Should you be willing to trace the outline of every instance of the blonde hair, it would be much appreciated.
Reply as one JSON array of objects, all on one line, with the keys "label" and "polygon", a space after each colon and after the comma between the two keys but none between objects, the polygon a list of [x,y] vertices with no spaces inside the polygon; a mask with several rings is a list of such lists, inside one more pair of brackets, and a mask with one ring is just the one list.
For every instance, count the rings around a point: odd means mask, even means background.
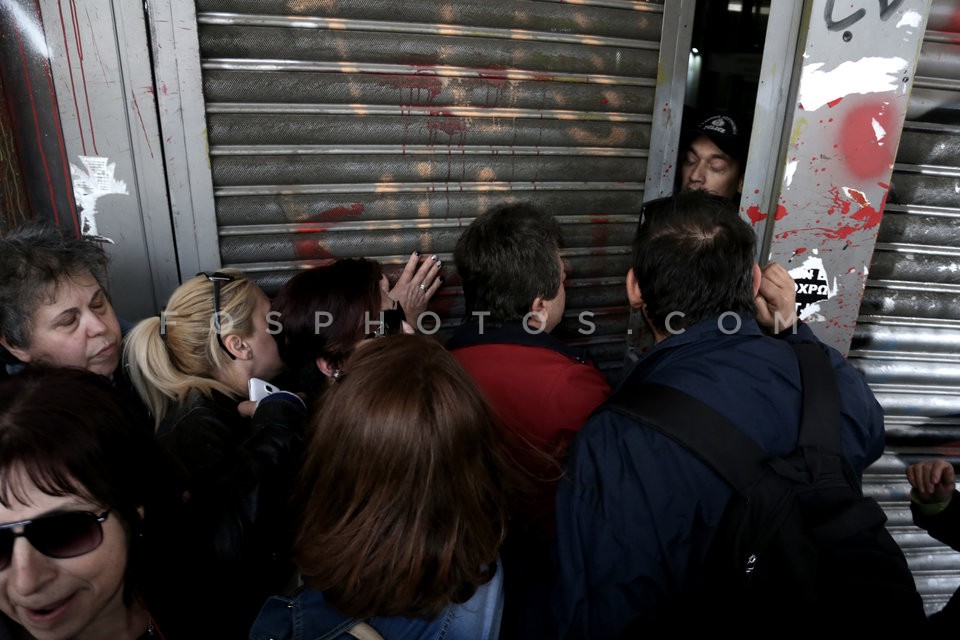
[{"label": "blonde hair", "polygon": [[[189,392],[195,389],[208,396],[215,390],[233,396],[237,394],[215,378],[215,372],[227,366],[229,357],[219,344],[213,319],[214,307],[213,282],[201,274],[183,283],[173,292],[161,317],[151,317],[140,322],[130,331],[124,342],[124,359],[130,378],[138,393],[154,414],[158,426],[170,409],[184,402]],[[218,272],[233,277],[232,281],[220,283],[220,303],[221,335],[234,334],[246,337],[254,333],[253,316],[260,288],[236,269],[225,269]]]}]

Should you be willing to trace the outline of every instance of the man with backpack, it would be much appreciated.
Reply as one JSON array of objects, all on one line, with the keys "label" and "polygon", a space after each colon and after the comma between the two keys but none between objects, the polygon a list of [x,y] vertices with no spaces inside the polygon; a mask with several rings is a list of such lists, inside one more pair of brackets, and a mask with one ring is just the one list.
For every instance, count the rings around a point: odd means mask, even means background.
[{"label": "man with backpack", "polygon": [[[807,326],[793,324],[792,308],[775,305],[771,289],[792,290],[793,283],[781,265],[771,264],[762,272],[754,260],[755,234],[728,200],[697,190],[646,204],[633,245],[633,259],[626,283],[630,304],[644,314],[656,337],[656,346],[644,353],[608,402],[600,407],[574,439],[557,499],[558,584],[553,609],[563,638],[631,638],[666,630],[731,630],[750,635],[775,632],[766,624],[775,619],[782,634],[819,621],[827,598],[833,598],[832,612],[851,606],[849,619],[859,631],[876,624],[923,623],[922,605],[903,555],[883,526],[884,516],[878,504],[859,495],[862,472],[884,451],[883,411],[862,377],[837,351],[820,343]],[[773,508],[758,513],[750,500],[733,501],[735,483],[745,492],[761,484],[776,503],[781,497],[767,487],[785,485],[791,502],[801,486],[814,486],[813,500],[824,502],[826,529],[842,542],[805,531],[807,513]],[[805,448],[799,464],[791,458],[755,469],[776,479],[757,483],[750,463],[739,460],[744,450],[759,448],[758,456],[788,457],[797,447],[802,413],[840,424],[832,429],[836,444]],[[721,428],[720,421],[734,426],[713,444],[735,461],[729,478],[690,450]],[[827,489],[801,478],[809,473],[818,477],[820,466],[828,470]],[[750,538],[747,555],[737,558],[732,550],[743,536]],[[659,413],[647,419],[637,394],[649,399]],[[805,386],[836,402],[831,415],[830,403],[802,393]],[[814,378],[835,379],[835,383],[815,384],[803,359],[813,362]],[[656,424],[676,424],[679,439],[666,435]],[[818,462],[792,476],[791,463],[803,467],[804,456]],[[724,548],[713,547],[719,531]],[[740,511],[732,515],[726,511],[736,503]],[[830,556],[817,560],[822,546]],[[815,345],[797,350],[792,343]],[[761,325],[782,335],[766,334]],[[776,538],[784,531],[795,538]]]}]

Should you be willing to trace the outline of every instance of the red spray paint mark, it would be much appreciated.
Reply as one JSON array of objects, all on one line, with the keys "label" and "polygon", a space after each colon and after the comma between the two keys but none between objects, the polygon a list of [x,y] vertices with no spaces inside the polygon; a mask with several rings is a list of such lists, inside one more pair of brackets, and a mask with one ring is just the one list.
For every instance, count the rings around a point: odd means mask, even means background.
[{"label": "red spray paint mark", "polygon": [[[788,231],[776,236],[780,239],[784,239],[803,231],[811,231],[819,233],[826,239],[835,240],[846,239],[855,233],[877,227],[882,219],[883,202],[878,210],[866,204],[866,200],[861,193],[855,190],[847,190],[856,201],[858,208],[852,215],[847,216],[852,207],[852,203],[843,196],[839,187],[833,186],[829,191],[832,197],[832,205],[826,213],[830,214],[839,213],[841,217],[836,228],[813,227]],[[859,201],[863,199],[863,205]],[[852,245],[848,240],[848,246]]]},{"label": "red spray paint mark", "polygon": [[832,108],[841,102],[844,99],[841,97],[834,100],[828,102],[827,104],[829,108]]},{"label": "red spray paint mark", "polygon": [[154,155],[150,141],[149,136],[146,131],[145,124],[143,120],[139,105],[134,91],[131,91],[131,95],[133,99],[133,101],[145,138],[151,158],[154,158]]},{"label": "red spray paint mark", "polygon": [[81,79],[87,111],[88,121],[90,129],[92,146],[95,154],[100,156],[97,146],[95,135],[94,125],[92,119],[92,110],[90,109],[89,96],[85,75],[84,56],[77,12],[76,0],[70,0],[70,11],[73,25],[81,75]]},{"label": "red spray paint mark", "polygon": [[485,103],[490,103],[490,90],[493,89],[494,93],[492,104],[498,104],[503,94],[503,91],[509,80],[505,72],[498,70],[492,72],[488,71],[483,71],[479,73],[479,77],[484,83],[486,87]]},{"label": "red spray paint mark", "polygon": [[[54,116],[53,121],[56,132],[56,138],[60,155],[64,181],[67,192],[70,193],[72,189],[71,176],[60,118]],[[57,101],[53,83],[49,61],[44,61],[43,67],[51,102],[56,112]],[[74,225],[75,232],[79,238],[81,231],[74,198],[67,198]],[[37,25],[41,25],[42,21],[39,2],[34,2]]]},{"label": "red spray paint mark", "polygon": [[[51,205],[53,209],[54,220],[56,224],[60,223],[59,212],[57,208],[50,170],[42,143],[43,138],[39,126],[39,117],[37,107],[35,102],[33,89],[22,38],[22,31],[18,28],[15,33],[23,69],[23,77],[26,84],[27,93],[32,113],[37,143],[48,187]],[[39,6],[37,6],[37,25],[40,25]]]},{"label": "red spray paint mark", "polygon": [[787,216],[788,212],[786,208],[782,205],[778,205],[774,218],[776,220],[780,220]]},{"label": "red spray paint mark", "polygon": [[842,126],[840,148],[847,162],[848,167],[852,174],[859,178],[868,178],[885,174],[892,167],[894,150],[893,139],[896,133],[894,126],[894,119],[890,106],[882,102],[872,102],[857,107],[848,114]]},{"label": "red spray paint mark", "polygon": [[[408,75],[388,78],[388,82],[394,87],[408,92],[407,99],[408,104],[418,104],[422,102],[432,102],[439,95],[443,88],[443,82],[441,78],[435,75],[418,75]],[[422,95],[426,93],[426,100],[422,100]]]},{"label": "red spray paint mark", "polygon": [[807,249],[804,247],[802,247],[795,250],[794,254],[795,256],[799,256],[805,253],[806,253]]},{"label": "red spray paint mark", "polygon": [[463,118],[451,115],[447,112],[439,110],[434,110],[429,113],[427,125],[430,135],[430,142],[435,143],[434,138],[437,132],[441,132],[451,137],[458,134],[462,137],[460,141],[462,144],[464,135],[468,128],[467,121]]},{"label": "red spray paint mark", "polygon": [[325,210],[316,215],[314,219],[318,221],[329,222],[334,222],[357,218],[364,212],[365,208],[363,204],[359,203],[354,203],[348,206],[342,206]]},{"label": "red spray paint mark", "polygon": [[960,33],[960,9],[951,16],[945,29],[944,30],[950,33]]},{"label": "red spray paint mark", "polygon": [[752,224],[755,225],[764,220],[768,217],[768,214],[762,213],[757,205],[752,205],[747,210],[747,214],[750,219]]},{"label": "red spray paint mark", "polygon": [[[73,67],[70,50],[67,39],[66,28],[66,22],[64,18],[62,3],[58,1],[58,8],[60,15],[60,20],[61,32],[63,37],[64,49],[67,65],[67,69],[71,70],[69,74],[74,107],[78,123],[81,122],[81,117],[77,97],[77,92],[72,71]],[[81,146],[83,155],[87,155],[85,138],[82,127],[78,127],[81,139]]]},{"label": "red spray paint mark", "polygon": [[839,212],[842,215],[849,213],[852,204],[842,196],[840,188],[835,185],[829,189],[832,199],[832,205],[827,210],[827,215],[832,215]]},{"label": "red spray paint mark", "polygon": [[294,250],[298,258],[302,260],[309,260],[333,257],[333,254],[314,236],[315,230],[311,230],[311,238],[297,239],[293,241]]},{"label": "red spray paint mark", "polygon": [[873,207],[865,206],[852,216],[850,217],[855,220],[861,221],[864,223],[861,228],[869,228],[879,226],[882,216],[882,212],[874,209]]},{"label": "red spray paint mark", "polygon": [[862,192],[854,189],[847,189],[846,192],[849,197],[861,207],[867,207],[869,204],[866,198]]}]

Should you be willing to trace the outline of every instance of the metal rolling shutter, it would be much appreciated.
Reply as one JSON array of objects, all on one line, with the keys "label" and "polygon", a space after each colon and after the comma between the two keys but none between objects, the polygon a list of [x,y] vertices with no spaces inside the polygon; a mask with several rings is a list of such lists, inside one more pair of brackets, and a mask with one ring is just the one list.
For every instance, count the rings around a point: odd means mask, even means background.
[{"label": "metal rolling shutter", "polygon": [[[623,362],[628,312],[622,287],[646,176],[663,16],[663,3],[599,0],[581,2],[384,0],[329,2],[321,0],[197,0],[197,12],[209,145],[222,264],[244,269],[271,294],[297,270],[341,257],[364,256],[380,260],[389,272],[396,272],[415,248],[443,259],[446,283],[431,304],[447,331],[458,322],[464,308],[451,254],[460,232],[479,212],[502,202],[529,201],[554,214],[562,223],[569,266],[567,316],[560,334],[586,344],[599,364],[612,378]],[[597,331],[583,338],[578,314],[592,310]]]},{"label": "metal rolling shutter", "polygon": [[960,0],[933,0],[887,202],[849,358],[865,374],[886,412],[887,454],[865,475],[865,489],[885,504],[894,536],[905,550],[929,612],[938,610],[960,584],[960,556],[912,525],[904,469],[909,463],[935,456],[946,456],[954,462],[960,461],[960,37]]}]

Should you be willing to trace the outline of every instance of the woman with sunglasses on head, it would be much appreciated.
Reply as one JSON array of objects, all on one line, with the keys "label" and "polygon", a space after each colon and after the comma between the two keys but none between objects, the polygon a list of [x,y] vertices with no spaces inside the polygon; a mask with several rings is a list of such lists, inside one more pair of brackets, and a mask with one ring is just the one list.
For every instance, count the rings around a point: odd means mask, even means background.
[{"label": "woman with sunglasses on head", "polygon": [[203,601],[204,623],[212,625],[196,637],[243,638],[266,596],[284,588],[295,572],[289,559],[288,498],[299,463],[305,407],[301,399],[290,392],[274,393],[259,401],[251,418],[240,413],[241,404],[247,405],[248,383],[251,377],[271,381],[283,368],[270,327],[270,302],[263,290],[235,269],[191,277],[174,291],[161,318],[147,318],[133,329],[126,341],[125,357],[133,383],[156,416],[158,438],[180,463],[186,477],[184,530],[188,532],[180,558],[184,574],[184,589],[195,589],[195,600]]},{"label": "woman with sunglasses on head", "polygon": [[328,390],[319,412],[311,418],[311,435],[295,497],[299,513],[294,555],[305,586],[291,597],[274,597],[267,602],[251,631],[250,640],[346,640],[352,637],[418,640],[494,640],[498,637],[503,601],[498,552],[505,533],[507,513],[504,468],[497,447],[496,427],[476,386],[452,356],[434,339],[414,335],[397,335],[371,341],[348,359],[337,382]]},{"label": "woman with sunglasses on head", "polygon": [[[366,259],[341,259],[331,264],[302,271],[288,280],[273,299],[274,319],[282,325],[282,330],[275,335],[281,355],[289,371],[296,379],[290,383],[311,398],[316,398],[341,371],[343,363],[358,345],[368,338],[398,333],[413,333],[413,328],[407,318],[408,310],[399,300],[406,299],[417,305],[410,313],[411,322],[423,311],[428,298],[439,286],[439,260],[427,259],[431,267],[425,274],[424,294],[418,299],[396,295],[403,279],[392,289],[378,262]],[[419,285],[407,289],[420,291]]]},{"label": "woman with sunglasses on head", "polygon": [[161,614],[176,612],[157,598],[177,595],[167,591],[144,545],[157,537],[151,524],[164,519],[177,499],[163,456],[154,439],[134,422],[142,415],[120,396],[105,377],[78,369],[33,367],[0,383],[0,611],[19,628],[11,630],[14,638],[27,637],[42,640],[137,640],[175,638],[170,630],[177,627]]}]

